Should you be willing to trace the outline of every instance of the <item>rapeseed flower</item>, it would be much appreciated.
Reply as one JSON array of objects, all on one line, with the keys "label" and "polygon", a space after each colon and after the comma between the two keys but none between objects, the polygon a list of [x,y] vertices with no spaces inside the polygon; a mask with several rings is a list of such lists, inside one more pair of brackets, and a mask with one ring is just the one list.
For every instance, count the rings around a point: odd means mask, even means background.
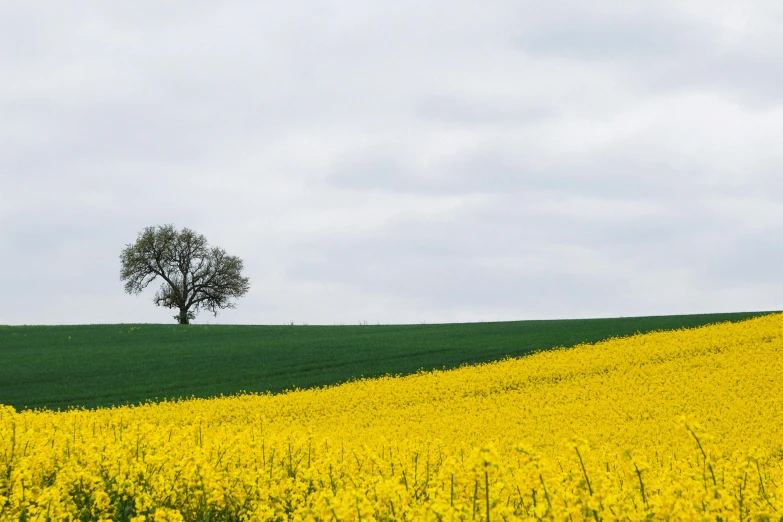
[{"label": "rapeseed flower", "polygon": [[359,381],[322,389],[302,390],[278,395],[254,394],[92,410],[20,411],[0,404],[0,521],[21,520],[245,520],[443,520],[780,520],[783,516],[783,315],[770,315],[738,323],[640,335],[452,370]]}]

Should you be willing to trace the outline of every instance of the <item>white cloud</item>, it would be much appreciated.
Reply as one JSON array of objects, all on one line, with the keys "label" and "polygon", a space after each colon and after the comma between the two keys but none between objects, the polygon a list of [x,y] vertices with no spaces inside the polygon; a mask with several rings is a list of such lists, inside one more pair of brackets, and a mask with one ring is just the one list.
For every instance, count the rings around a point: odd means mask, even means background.
[{"label": "white cloud", "polygon": [[253,288],[237,309],[199,320],[234,323],[430,322],[777,309],[780,286],[774,261],[780,258],[779,222],[783,206],[780,137],[783,121],[781,8],[777,2],[659,2],[655,4],[560,2],[397,2],[321,1],[281,4],[175,2],[163,10],[153,1],[85,2],[62,7],[43,2],[0,2],[0,141],[0,283],[6,297],[0,305],[0,323],[168,322],[172,313],[153,307],[150,296],[124,296],[119,278],[118,252],[146,225],[169,223],[193,228],[244,260]]}]

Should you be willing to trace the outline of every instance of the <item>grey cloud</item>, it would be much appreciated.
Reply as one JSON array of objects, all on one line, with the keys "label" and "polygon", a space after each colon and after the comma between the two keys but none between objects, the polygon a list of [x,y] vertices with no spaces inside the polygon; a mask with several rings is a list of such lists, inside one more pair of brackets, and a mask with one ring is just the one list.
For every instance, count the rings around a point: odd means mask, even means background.
[{"label": "grey cloud", "polygon": [[617,283],[617,279],[598,275],[591,277],[580,274],[555,274],[550,272],[517,270],[506,268],[484,267],[466,259],[440,256],[429,258],[423,250],[419,257],[405,260],[396,256],[380,262],[376,256],[367,257],[354,249],[326,253],[328,261],[299,263],[293,266],[290,274],[299,278],[323,281],[327,280],[354,287],[364,292],[390,294],[420,301],[427,306],[513,308],[527,307],[533,299],[539,304],[553,310],[558,302],[563,303],[578,297],[583,305],[585,299],[603,300],[607,298],[606,292],[598,292],[602,288],[611,288],[611,282]]},{"label": "grey cloud", "polygon": [[[374,237],[357,240],[312,244],[310,253],[301,256],[302,261],[294,265],[293,274],[299,277],[338,281],[343,284],[358,285],[372,292],[384,288],[407,293],[415,289],[418,296],[442,303],[459,296],[484,295],[482,303],[502,306],[507,301],[492,303],[490,296],[501,297],[513,286],[540,285],[547,281],[560,288],[555,280],[563,276],[581,297],[594,280],[580,271],[568,273],[567,265],[574,269],[580,262],[569,258],[547,261],[557,250],[595,252],[621,263],[665,245],[679,236],[683,243],[694,231],[678,226],[679,215],[653,223],[647,220],[621,215],[596,219],[588,214],[568,217],[549,214],[528,204],[531,200],[519,201],[511,196],[496,198],[480,209],[462,213],[445,222],[403,221]],[[486,265],[485,261],[510,260],[517,267]],[[612,279],[607,270],[596,274],[595,280]],[[454,282],[453,295],[443,295],[450,282]],[[584,289],[574,282],[584,275]],[[509,281],[510,287],[501,283],[501,279]],[[480,289],[473,292],[465,286]]]},{"label": "grey cloud", "polygon": [[777,104],[783,99],[783,72],[778,64],[783,63],[783,52],[776,51],[771,55],[761,56],[754,53],[722,52],[715,50],[708,50],[702,53],[695,52],[638,72],[637,81],[640,88],[655,91],[674,91],[684,89],[694,89],[723,90],[734,94],[741,102],[755,106],[766,106]]},{"label": "grey cloud", "polygon": [[339,165],[328,174],[326,182],[337,187],[355,190],[380,190],[403,191],[421,189],[426,189],[426,183],[416,176],[414,171],[392,156],[361,155],[356,157],[341,161]]},{"label": "grey cloud", "polygon": [[779,39],[777,48],[770,47],[762,51],[744,46],[726,46],[719,31],[702,21],[657,11],[651,12],[642,9],[631,13],[604,13],[595,17],[580,11],[577,15],[550,16],[545,24],[529,26],[515,42],[516,47],[525,53],[585,63],[612,62],[618,66],[617,73],[622,80],[640,90],[658,91],[689,89],[706,89],[721,90],[732,93],[745,103],[758,104],[765,100],[777,103],[783,96],[783,73],[778,65],[783,59],[783,39]]},{"label": "grey cloud", "polygon": [[646,161],[602,155],[581,161],[560,157],[548,165],[539,165],[525,157],[524,153],[510,154],[502,149],[490,149],[477,152],[461,154],[445,160],[423,172],[390,156],[361,155],[339,162],[326,179],[327,183],[340,188],[361,191],[385,190],[436,195],[549,191],[565,193],[622,197],[679,192],[689,185],[682,168],[664,161]]},{"label": "grey cloud", "polygon": [[[655,295],[645,295],[656,285],[662,293],[692,292],[698,287],[705,295],[693,297],[706,310],[712,309],[707,296],[750,283],[774,280],[773,267],[783,243],[773,238],[741,239],[728,216],[716,215],[710,206],[691,200],[658,199],[656,213],[646,218],[621,209],[598,218],[588,211],[567,216],[551,214],[508,196],[494,198],[485,207],[453,216],[451,220],[434,222],[403,221],[372,237],[347,241],[311,244],[291,267],[291,275],[302,280],[330,281],[371,293],[389,292],[414,298],[431,306],[531,307],[533,303],[548,314],[566,308],[629,310],[655,300]],[[694,287],[686,289],[672,274],[688,278]],[[766,267],[759,276],[748,273],[760,266]]]},{"label": "grey cloud", "polygon": [[715,241],[712,246],[713,253],[708,260],[703,260],[703,267],[698,276],[714,284],[738,286],[759,284],[763,285],[779,279],[780,269],[780,260],[783,256],[783,227],[777,226],[763,233],[747,234],[731,237],[721,236],[720,241]]},{"label": "grey cloud", "polygon": [[476,192],[492,192],[503,193],[521,191],[550,191],[585,195],[624,196],[659,194],[669,187],[669,175],[677,170],[664,163],[647,162],[609,157],[598,157],[588,161],[561,159],[545,166],[526,161],[524,157],[510,156],[500,150],[491,150],[455,159],[442,168],[445,185],[461,193]]},{"label": "grey cloud", "polygon": [[60,170],[76,163],[102,163],[106,161],[137,161],[170,163],[195,162],[204,157],[218,130],[212,121],[194,121],[194,117],[168,106],[136,101],[121,103],[94,103],[69,107],[46,100],[9,103],[4,109],[9,117],[44,130],[39,137],[21,143],[14,149],[5,149],[2,154],[5,165],[16,175],[57,175]]},{"label": "grey cloud", "polygon": [[694,42],[693,28],[673,20],[651,19],[640,12],[639,18],[606,20],[573,19],[557,20],[550,25],[535,27],[529,30],[517,40],[518,47],[526,52],[560,56],[565,58],[588,59],[607,59],[618,58],[641,60],[675,53],[682,48]]},{"label": "grey cloud", "polygon": [[425,120],[464,125],[525,125],[537,122],[553,115],[555,111],[545,106],[524,106],[517,103],[488,102],[484,100],[470,99],[455,96],[432,95],[424,97],[415,104],[415,114]]}]

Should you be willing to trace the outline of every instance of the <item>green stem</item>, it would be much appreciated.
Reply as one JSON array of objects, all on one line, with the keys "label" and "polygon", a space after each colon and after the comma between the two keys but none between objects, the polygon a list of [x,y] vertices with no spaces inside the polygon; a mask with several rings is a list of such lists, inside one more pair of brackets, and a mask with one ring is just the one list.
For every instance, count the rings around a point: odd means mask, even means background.
[{"label": "green stem", "polygon": [[490,511],[489,494],[489,490],[488,473],[489,472],[485,471],[485,491],[486,507],[486,511],[487,513],[486,518],[487,522],[490,522]]},{"label": "green stem", "polygon": [[633,463],[634,467],[640,483],[640,487],[643,500],[645,504],[645,505],[649,505],[647,503],[644,486],[640,470],[638,468],[635,462]]}]

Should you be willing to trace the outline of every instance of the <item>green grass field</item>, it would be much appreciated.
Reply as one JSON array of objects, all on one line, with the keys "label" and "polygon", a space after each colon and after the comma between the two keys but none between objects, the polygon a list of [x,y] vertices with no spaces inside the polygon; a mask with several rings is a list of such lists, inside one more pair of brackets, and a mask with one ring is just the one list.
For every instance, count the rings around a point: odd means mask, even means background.
[{"label": "green grass field", "polygon": [[497,360],[507,356],[521,356],[534,351],[656,330],[698,326],[728,320],[737,321],[764,313],[744,313],[601,319],[504,322],[436,325],[338,326],[92,325],[68,326],[0,326],[0,403],[20,409],[110,406],[165,398],[202,397],[234,394],[241,391],[263,392],[334,384],[354,378],[413,373],[421,369],[451,368],[466,364]]}]

